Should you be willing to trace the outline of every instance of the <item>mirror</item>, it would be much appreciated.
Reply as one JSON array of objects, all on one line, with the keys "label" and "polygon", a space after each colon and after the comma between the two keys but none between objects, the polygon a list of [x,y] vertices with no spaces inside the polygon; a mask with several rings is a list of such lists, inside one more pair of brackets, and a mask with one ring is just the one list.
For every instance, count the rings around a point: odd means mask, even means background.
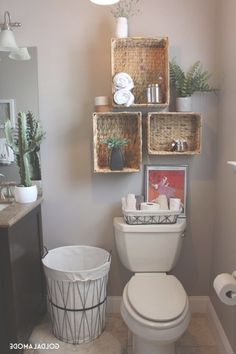
[{"label": "mirror", "polygon": [[[18,112],[23,111],[25,112],[32,111],[37,119],[39,116],[38,89],[38,76],[37,53],[37,47],[30,47],[28,50],[32,60],[23,61],[13,60],[8,57],[9,53],[7,52],[0,52],[0,129],[0,143],[4,137],[4,132],[3,125],[5,119],[11,119],[13,123],[16,122]],[[0,145],[0,173],[5,175],[7,181],[16,181],[18,184],[20,180],[18,167],[16,163],[6,164],[6,162],[10,162],[14,158],[8,155],[7,161],[3,161],[6,155],[3,145]]]}]

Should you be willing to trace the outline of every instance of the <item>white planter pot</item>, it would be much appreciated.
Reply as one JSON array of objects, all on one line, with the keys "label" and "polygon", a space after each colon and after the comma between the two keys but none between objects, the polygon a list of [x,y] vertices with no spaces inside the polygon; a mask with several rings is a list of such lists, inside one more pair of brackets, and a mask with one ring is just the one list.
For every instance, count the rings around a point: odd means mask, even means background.
[{"label": "white planter pot", "polygon": [[40,180],[32,180],[32,184],[35,185],[36,185],[37,189],[38,196],[42,196],[43,193],[42,188],[42,181]]},{"label": "white planter pot", "polygon": [[177,112],[187,112],[192,111],[192,97],[190,96],[188,97],[177,97],[176,100],[176,108]]},{"label": "white planter pot", "polygon": [[117,17],[116,30],[116,37],[119,38],[124,38],[128,37],[128,19],[125,17],[119,17],[118,19]]},{"label": "white planter pot", "polygon": [[15,201],[19,203],[30,203],[36,201],[37,197],[37,189],[36,185],[35,185],[28,187],[21,186],[17,186],[16,185],[14,194],[15,198]]}]

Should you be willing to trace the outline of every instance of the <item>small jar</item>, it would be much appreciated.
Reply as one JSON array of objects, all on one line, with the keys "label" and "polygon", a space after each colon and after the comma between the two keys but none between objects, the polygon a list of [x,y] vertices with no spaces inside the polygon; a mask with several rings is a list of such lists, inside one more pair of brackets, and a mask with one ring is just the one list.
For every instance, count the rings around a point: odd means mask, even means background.
[{"label": "small jar", "polygon": [[152,103],[152,86],[150,83],[147,88],[147,101],[148,103]]},{"label": "small jar", "polygon": [[155,83],[157,84],[149,84],[147,90],[147,102],[150,103],[154,104],[156,103],[160,103],[160,89],[159,84]]},{"label": "small jar", "polygon": [[153,84],[152,89],[152,102],[155,103],[159,103],[160,101],[160,97],[159,84]]},{"label": "small jar", "polygon": [[95,98],[95,112],[108,112],[110,111],[109,98],[106,96],[98,96],[96,97]]}]

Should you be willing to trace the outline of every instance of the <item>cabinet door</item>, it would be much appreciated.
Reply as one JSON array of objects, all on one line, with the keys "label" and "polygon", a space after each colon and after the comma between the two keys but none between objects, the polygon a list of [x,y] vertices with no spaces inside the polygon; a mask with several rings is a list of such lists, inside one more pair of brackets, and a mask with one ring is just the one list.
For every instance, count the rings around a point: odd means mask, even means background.
[{"label": "cabinet door", "polygon": [[0,231],[0,353],[5,353],[3,354],[11,353],[10,347],[10,343],[15,343],[17,339],[16,337],[15,314],[15,309],[13,296],[12,285],[11,271],[9,251],[8,234],[8,228],[2,228]]},{"label": "cabinet door", "polygon": [[11,270],[13,294],[15,309],[15,320],[17,335],[17,341],[20,342],[25,343],[29,337],[36,322],[38,321],[44,310],[45,299],[44,284],[41,259],[42,251],[41,215],[41,208],[39,206],[20,220],[9,229],[9,242],[11,266]]}]

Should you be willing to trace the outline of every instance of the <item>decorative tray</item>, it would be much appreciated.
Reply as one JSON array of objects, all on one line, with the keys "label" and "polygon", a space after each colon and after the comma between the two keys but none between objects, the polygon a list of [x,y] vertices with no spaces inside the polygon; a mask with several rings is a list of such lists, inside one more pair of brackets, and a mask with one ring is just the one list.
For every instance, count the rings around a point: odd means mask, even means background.
[{"label": "decorative tray", "polygon": [[124,218],[127,224],[134,225],[139,225],[160,224],[175,224],[177,221],[178,216],[181,214],[181,209],[180,211],[164,210],[153,211],[147,210],[132,210],[122,209]]}]

